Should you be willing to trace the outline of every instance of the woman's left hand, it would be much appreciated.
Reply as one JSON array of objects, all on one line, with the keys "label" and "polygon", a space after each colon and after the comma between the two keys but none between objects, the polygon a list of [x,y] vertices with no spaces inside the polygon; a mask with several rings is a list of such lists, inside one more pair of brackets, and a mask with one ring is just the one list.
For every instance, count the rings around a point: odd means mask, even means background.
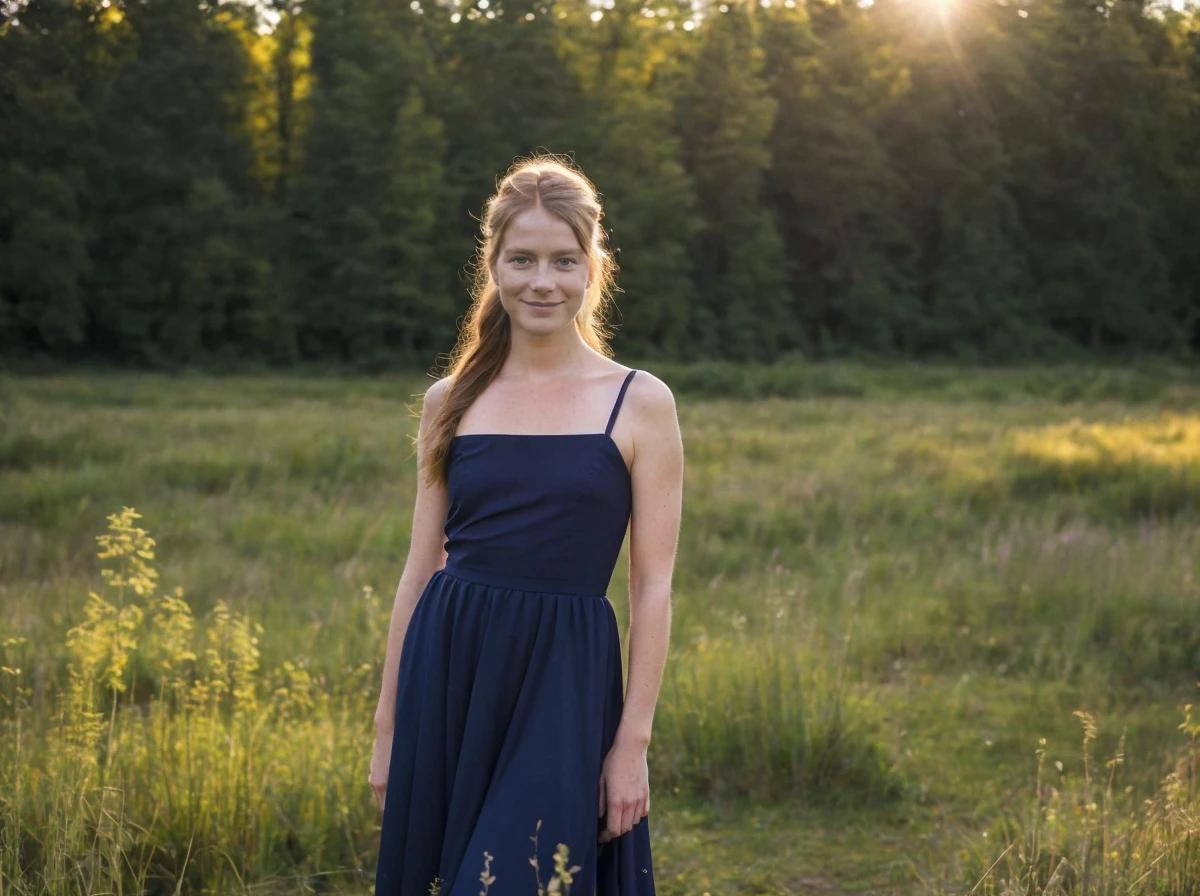
[{"label": "woman's left hand", "polygon": [[618,742],[612,747],[604,760],[600,782],[598,814],[605,818],[605,824],[600,833],[599,842],[604,843],[631,830],[634,825],[649,813],[649,783],[647,749],[643,746]]}]

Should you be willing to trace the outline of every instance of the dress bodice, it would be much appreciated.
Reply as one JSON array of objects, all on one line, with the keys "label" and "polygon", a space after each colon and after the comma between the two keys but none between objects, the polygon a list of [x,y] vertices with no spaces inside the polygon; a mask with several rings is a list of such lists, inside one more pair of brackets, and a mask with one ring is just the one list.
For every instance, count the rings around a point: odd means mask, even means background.
[{"label": "dress bodice", "polygon": [[568,594],[603,595],[607,590],[632,511],[632,481],[622,453],[610,434],[634,370],[624,380],[603,433],[547,434],[481,433],[455,436],[451,444],[448,468],[449,506],[445,528],[448,572],[496,586]]}]

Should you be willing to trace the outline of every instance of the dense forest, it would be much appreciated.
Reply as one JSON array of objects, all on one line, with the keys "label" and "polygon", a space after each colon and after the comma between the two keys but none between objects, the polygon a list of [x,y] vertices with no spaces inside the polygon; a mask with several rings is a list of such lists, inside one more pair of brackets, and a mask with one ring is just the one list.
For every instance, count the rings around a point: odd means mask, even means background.
[{"label": "dense forest", "polygon": [[764,0],[695,5],[681,0],[225,0],[0,0],[0,353],[7,357],[140,365],[329,362],[367,367],[429,362],[449,349],[465,308],[482,203],[513,159],[539,149],[572,157],[603,193],[610,244],[620,250],[614,348],[642,358],[755,360],[859,354],[992,360],[1111,353],[1200,354],[1200,15],[1195,7],[1120,0]]}]

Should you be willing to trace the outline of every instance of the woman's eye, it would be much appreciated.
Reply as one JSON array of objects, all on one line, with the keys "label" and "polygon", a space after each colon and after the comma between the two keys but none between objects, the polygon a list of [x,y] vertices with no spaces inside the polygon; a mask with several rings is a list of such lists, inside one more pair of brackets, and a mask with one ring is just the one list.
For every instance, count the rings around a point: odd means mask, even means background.
[{"label": "woman's eye", "polygon": [[[509,260],[514,263],[522,264],[530,260],[527,256],[514,256]],[[558,261],[567,263],[567,266],[572,266],[577,264],[577,260],[569,257],[561,257]]]}]

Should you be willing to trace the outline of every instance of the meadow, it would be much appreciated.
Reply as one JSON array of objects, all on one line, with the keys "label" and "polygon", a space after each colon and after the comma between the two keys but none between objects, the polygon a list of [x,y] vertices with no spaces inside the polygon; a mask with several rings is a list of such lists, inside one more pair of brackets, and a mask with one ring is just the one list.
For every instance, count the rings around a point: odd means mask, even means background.
[{"label": "meadow", "polygon": [[[663,896],[738,894],[1197,894],[1200,886],[1200,521],[1200,369],[1163,362],[986,367],[849,362],[770,365],[642,365],[675,389],[686,448],[684,515],[675,577],[672,644],[650,750],[655,878]],[[369,893],[379,815],[365,778],[391,598],[406,554],[415,485],[413,442],[422,376],[98,374],[4,375],[0,395],[0,893]],[[628,618],[625,548],[609,591],[624,633]],[[536,846],[545,882],[556,844]]]}]

